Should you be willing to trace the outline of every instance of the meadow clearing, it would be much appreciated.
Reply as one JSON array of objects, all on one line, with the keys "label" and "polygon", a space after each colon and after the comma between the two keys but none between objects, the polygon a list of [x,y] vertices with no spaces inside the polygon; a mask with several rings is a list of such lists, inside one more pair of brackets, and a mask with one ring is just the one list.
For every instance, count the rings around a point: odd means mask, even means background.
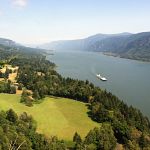
[{"label": "meadow clearing", "polygon": [[89,118],[87,114],[88,110],[86,104],[81,102],[64,98],[52,97],[46,97],[43,102],[39,103],[41,104],[36,104],[32,107],[25,106],[24,104],[20,103],[20,95],[4,94],[0,94],[0,109],[6,111],[11,108],[18,114],[20,114],[23,112],[27,112],[28,114],[33,116],[37,123],[37,131],[46,135],[47,136],[51,136],[55,135],[68,141],[73,139],[72,138],[73,136],[76,131],[80,134],[82,138],[92,129],[99,126],[99,124],[93,121]]}]

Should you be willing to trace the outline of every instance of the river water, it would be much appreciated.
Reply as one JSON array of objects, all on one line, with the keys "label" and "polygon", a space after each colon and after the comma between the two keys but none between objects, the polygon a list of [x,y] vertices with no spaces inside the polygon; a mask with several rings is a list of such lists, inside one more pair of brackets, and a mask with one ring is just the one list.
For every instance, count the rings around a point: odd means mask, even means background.
[{"label": "river water", "polygon": [[[119,58],[115,57],[107,56],[100,53],[88,52],[55,52],[54,55],[48,56],[49,60],[53,62],[58,66],[57,70],[62,76],[67,77],[71,77],[77,79],[85,80],[87,79],[91,82],[98,86],[111,92],[117,96],[122,100],[128,104],[138,108],[146,115],[150,118],[150,63],[126,59]],[[95,76],[100,73],[103,77],[104,76],[109,80],[105,82],[104,82],[100,80]]]}]

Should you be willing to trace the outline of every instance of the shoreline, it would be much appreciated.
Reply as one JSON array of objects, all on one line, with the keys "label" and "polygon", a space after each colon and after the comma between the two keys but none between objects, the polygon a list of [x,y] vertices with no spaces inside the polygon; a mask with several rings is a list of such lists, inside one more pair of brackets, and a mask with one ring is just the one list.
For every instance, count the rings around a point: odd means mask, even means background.
[{"label": "shoreline", "polygon": [[142,59],[138,58],[140,59],[136,58],[138,59],[134,58],[132,58],[119,55],[115,53],[107,52],[98,52],[100,53],[107,56],[116,57],[124,59],[132,60],[142,62],[150,63],[150,60],[146,60]]}]

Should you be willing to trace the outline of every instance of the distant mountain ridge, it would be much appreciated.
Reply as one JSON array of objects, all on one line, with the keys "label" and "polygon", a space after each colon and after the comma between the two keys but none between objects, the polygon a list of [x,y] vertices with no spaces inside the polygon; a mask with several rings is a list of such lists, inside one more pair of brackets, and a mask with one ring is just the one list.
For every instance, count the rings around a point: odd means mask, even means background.
[{"label": "distant mountain ridge", "polygon": [[150,32],[142,32],[144,33],[133,34],[129,36],[123,36],[117,37],[119,36],[113,37],[112,37],[96,42],[92,45],[91,44],[89,50],[100,52],[105,52],[105,54],[113,55],[125,58],[140,60],[146,61],[150,61]]},{"label": "distant mountain ridge", "polygon": [[50,43],[45,44],[38,46],[40,48],[33,48],[27,47],[17,43],[12,40],[7,39],[3,38],[0,38],[0,45],[2,45],[15,48],[19,50],[20,49],[26,51],[35,51],[39,52],[40,51],[44,53],[45,52],[50,53],[43,49],[62,51],[84,51],[103,52],[104,54],[126,58],[139,60],[146,61],[150,61],[150,32],[145,32],[134,34],[124,32],[126,33],[114,34],[98,34],[91,36],[88,37],[84,39],[70,40],[55,41]]},{"label": "distant mountain ridge", "polygon": [[18,46],[20,44],[18,44],[12,40],[3,38],[0,38],[0,44],[6,46]]},{"label": "distant mountain ridge", "polygon": [[69,40],[65,40],[55,41],[38,46],[41,48],[48,49],[57,50],[74,51],[89,50],[90,46],[96,42],[97,42],[110,37],[123,36],[127,36],[132,34],[130,33],[122,33],[118,34],[98,34],[91,36],[88,37],[84,39]]},{"label": "distant mountain ridge", "polygon": [[102,52],[108,55],[112,55],[121,57],[125,58],[141,60],[146,61],[150,61],[150,32],[143,32],[141,33],[134,34],[130,33],[110,34],[97,34],[84,39],[73,40],[57,41],[45,44],[40,46],[41,48],[50,49],[61,51],[65,50],[66,51],[87,51]]},{"label": "distant mountain ridge", "polygon": [[30,53],[28,52],[33,53],[31,52],[37,53],[35,52],[40,53],[38,52],[42,53],[45,53],[46,51],[46,50],[39,48],[33,48],[25,46],[15,42],[15,41],[9,39],[1,38],[0,39],[0,51],[5,51],[9,50],[10,51],[21,52],[21,51],[26,53]]}]

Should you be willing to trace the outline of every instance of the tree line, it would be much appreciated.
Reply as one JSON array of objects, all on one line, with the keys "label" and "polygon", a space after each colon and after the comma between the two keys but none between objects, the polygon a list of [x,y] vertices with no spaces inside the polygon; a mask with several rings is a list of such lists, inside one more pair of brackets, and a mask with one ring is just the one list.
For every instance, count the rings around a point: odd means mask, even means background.
[{"label": "tree line", "polygon": [[136,129],[136,132],[140,132],[140,135],[144,134],[149,135],[150,131],[150,124],[149,119],[142,114],[139,110],[133,107],[126,104],[117,97],[111,93],[94,86],[94,85],[87,80],[85,81],[77,80],[69,78],[65,78],[63,77],[55,71],[55,64],[51,63],[50,61],[46,60],[46,57],[42,56],[40,57],[36,57],[20,59],[15,58],[11,60],[10,64],[19,66],[17,81],[22,84],[28,89],[33,91],[33,95],[34,101],[42,100],[46,95],[50,95],[68,98],[83,102],[88,103],[89,107],[89,111],[88,115],[93,120],[100,123],[106,123],[110,124],[117,142],[124,145],[128,145],[130,141],[133,145],[133,143],[140,144],[137,140],[133,139],[131,134],[134,129]]},{"label": "tree line", "polygon": [[[76,143],[74,149],[86,149],[84,148],[93,149],[100,149],[105,150],[110,149],[114,149],[117,143],[123,144],[126,149],[148,149],[150,146],[149,133],[150,135],[150,124],[149,119],[142,114],[139,110],[133,107],[126,104],[117,97],[111,93],[94,86],[94,84],[90,83],[88,80],[84,81],[67,78],[63,77],[55,71],[55,64],[47,60],[46,57],[40,54],[31,55],[31,54],[25,53],[18,56],[13,57],[9,60],[9,64],[13,66],[19,66],[17,78],[17,82],[25,88],[32,91],[34,93],[28,93],[28,91],[24,90],[21,98],[21,102],[25,103],[26,105],[31,106],[36,102],[43,100],[46,95],[50,95],[62,97],[69,98],[87,103],[89,110],[88,114],[91,119],[97,122],[101,123],[100,128],[96,128],[90,131],[85,138],[86,139],[81,139],[80,135],[77,132],[72,140]],[[9,89],[9,85],[6,81],[5,86]],[[10,93],[10,89],[5,93]],[[32,96],[32,100],[30,99]]]},{"label": "tree line", "polygon": [[27,113],[23,113],[19,116],[11,109],[6,112],[2,111],[0,111],[0,149],[3,150],[46,150],[54,150],[59,149],[64,150],[66,149],[65,145],[63,141],[57,139],[57,137],[46,138],[45,136],[36,132],[36,127],[37,127],[36,123],[31,116],[27,115]]}]

